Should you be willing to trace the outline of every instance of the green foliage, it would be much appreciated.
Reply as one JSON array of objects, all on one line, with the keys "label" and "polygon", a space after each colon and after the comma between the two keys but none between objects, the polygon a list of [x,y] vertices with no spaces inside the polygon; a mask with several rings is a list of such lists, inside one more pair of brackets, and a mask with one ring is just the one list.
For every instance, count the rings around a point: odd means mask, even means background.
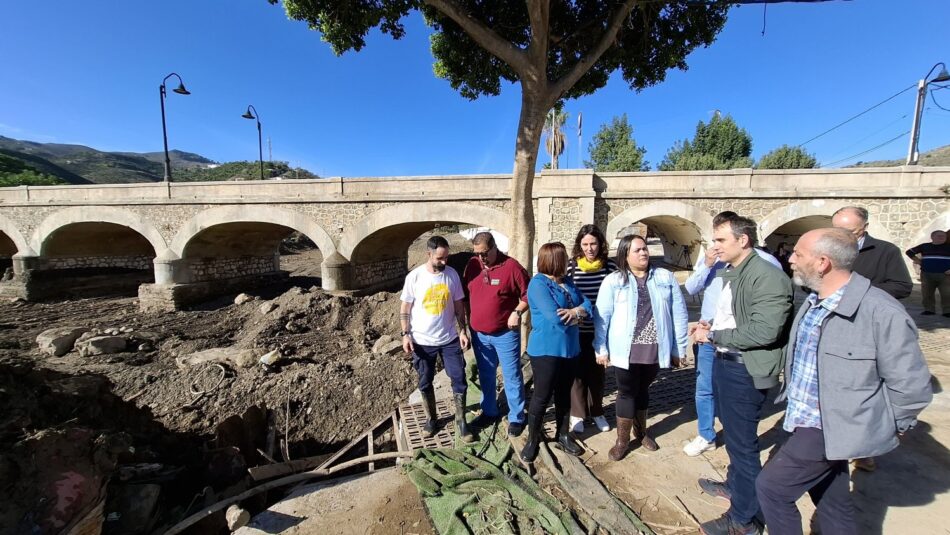
[{"label": "green foliage", "polygon": [[784,145],[773,150],[762,157],[757,164],[757,168],[762,169],[808,169],[817,167],[817,159],[800,147],[795,146]]},{"label": "green foliage", "polygon": [[586,167],[605,172],[613,171],[622,172],[645,171],[649,170],[649,164],[644,159],[646,149],[637,145],[633,135],[633,127],[629,124],[627,114],[618,117],[614,116],[610,124],[602,125],[589,146],[591,160],[585,162]]},{"label": "green foliage", "polygon": [[752,139],[748,132],[738,126],[730,116],[721,117],[718,113],[707,123],[699,121],[692,141],[684,140],[676,143],[669,150],[659,166],[660,171],[720,170],[751,167],[753,162],[750,156],[752,148]]},{"label": "green foliage", "polygon": [[64,184],[65,182],[53,176],[38,171],[21,160],[5,154],[0,154],[0,187],[8,187],[26,185],[51,185]]},{"label": "green foliage", "polygon": [[[242,180],[260,180],[260,165],[258,161],[237,161],[224,163],[211,168],[201,167],[194,167],[185,169],[175,170],[173,176],[174,182],[207,181]],[[313,179],[319,177],[304,169],[290,167],[287,162],[274,162],[264,161],[264,178],[282,177],[288,179]]]},{"label": "green foliage", "polygon": [[[434,32],[430,39],[435,75],[446,80],[465,98],[500,94],[502,81],[514,83],[521,81],[514,69],[478,43],[445,13],[455,6],[468,18],[495,33],[514,48],[525,52],[533,43],[528,11],[524,1],[502,1],[458,0],[454,2],[423,2],[408,0],[379,0],[372,2],[328,0],[282,0],[290,19],[305,21],[311,29],[317,30],[337,54],[363,48],[368,31],[375,27],[399,40],[405,33],[401,20],[412,10],[419,9]],[[702,3],[682,0],[660,3],[637,3],[608,49],[560,98],[567,99],[588,95],[603,87],[613,71],[619,70],[627,83],[634,89],[641,89],[663,81],[667,70],[673,68],[686,69],[686,57],[694,48],[709,46],[725,23],[729,3]],[[580,0],[553,3],[545,33],[550,37],[546,53],[547,79],[553,81],[562,78],[597,46],[611,17],[624,2],[617,0]],[[267,0],[274,5],[279,0]]]}]

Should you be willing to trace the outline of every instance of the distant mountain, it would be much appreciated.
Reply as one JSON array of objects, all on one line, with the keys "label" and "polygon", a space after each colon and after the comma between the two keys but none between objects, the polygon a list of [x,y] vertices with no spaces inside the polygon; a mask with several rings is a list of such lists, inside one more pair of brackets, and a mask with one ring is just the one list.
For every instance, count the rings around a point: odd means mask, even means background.
[{"label": "distant mountain", "polygon": [[[84,145],[45,143],[14,139],[0,136],[0,152],[8,156],[20,159],[36,170],[59,178],[70,184],[109,183],[129,183],[162,181],[164,174],[164,152],[141,153],[100,151]],[[169,152],[173,170],[210,166],[216,162],[196,154],[176,150]]]},{"label": "distant mountain", "polygon": [[[176,150],[169,150],[169,157],[173,170],[198,167],[205,167],[218,163],[214,161],[197,154]],[[131,152],[114,153],[129,156],[139,156],[154,162],[164,165],[164,152],[135,153]]]},{"label": "distant mountain", "polygon": [[[162,181],[164,174],[164,152],[135,153],[131,152],[107,152],[80,145],[45,143],[14,139],[0,136],[0,155],[11,157],[24,163],[19,169],[32,170],[40,174],[52,176],[70,184],[140,183]],[[198,154],[175,150],[171,150],[169,156],[175,181],[253,180],[260,178],[259,162],[228,162],[219,164]],[[292,179],[310,179],[319,177],[304,169],[292,168],[285,162],[264,162],[265,176]]]},{"label": "distant mountain", "polygon": [[[950,166],[950,145],[946,145],[921,154],[919,157],[919,165],[926,166]],[[906,158],[891,160],[882,160],[866,162],[859,162],[847,167],[882,167],[901,166],[905,164]]]}]

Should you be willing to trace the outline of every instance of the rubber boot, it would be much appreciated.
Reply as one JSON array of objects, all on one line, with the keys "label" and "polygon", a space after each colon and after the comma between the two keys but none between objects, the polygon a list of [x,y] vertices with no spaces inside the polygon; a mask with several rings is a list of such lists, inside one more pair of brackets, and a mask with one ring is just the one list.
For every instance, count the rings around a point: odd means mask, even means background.
[{"label": "rubber boot", "polygon": [[541,422],[541,418],[528,414],[526,419],[528,435],[525,445],[521,452],[521,459],[527,463],[532,463],[536,458],[539,450],[540,442],[542,437]]},{"label": "rubber boot", "polygon": [[461,440],[462,442],[469,443],[473,442],[475,438],[470,430],[465,418],[465,400],[466,394],[462,393],[455,393],[453,397],[455,410],[455,422],[457,430],[457,435]]},{"label": "rubber boot", "polygon": [[633,419],[617,417],[617,438],[614,446],[608,451],[608,456],[611,461],[618,461],[623,459],[629,449],[631,428],[633,424]]},{"label": "rubber boot", "polygon": [[555,446],[567,453],[574,456],[580,456],[584,451],[584,450],[573,437],[570,431],[569,419],[566,415],[558,420],[558,429]]},{"label": "rubber boot", "polygon": [[641,445],[648,451],[657,451],[659,447],[653,438],[648,435],[647,430],[647,410],[637,410],[635,413],[634,430],[635,438],[641,441]]},{"label": "rubber boot", "polygon": [[422,392],[423,405],[427,418],[427,420],[423,429],[423,436],[427,438],[435,435],[437,431],[437,424],[438,416],[434,388],[430,387]]}]

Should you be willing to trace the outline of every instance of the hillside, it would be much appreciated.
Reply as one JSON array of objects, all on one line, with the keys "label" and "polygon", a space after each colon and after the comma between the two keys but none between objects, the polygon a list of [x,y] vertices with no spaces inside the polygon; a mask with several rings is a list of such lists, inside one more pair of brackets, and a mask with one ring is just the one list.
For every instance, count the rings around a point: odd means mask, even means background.
[{"label": "hillside", "polygon": [[[919,160],[919,165],[926,166],[950,166],[950,145],[946,145],[921,154]],[[860,162],[847,167],[887,167],[904,165],[906,159],[902,158],[893,160],[882,160],[866,162]]]}]

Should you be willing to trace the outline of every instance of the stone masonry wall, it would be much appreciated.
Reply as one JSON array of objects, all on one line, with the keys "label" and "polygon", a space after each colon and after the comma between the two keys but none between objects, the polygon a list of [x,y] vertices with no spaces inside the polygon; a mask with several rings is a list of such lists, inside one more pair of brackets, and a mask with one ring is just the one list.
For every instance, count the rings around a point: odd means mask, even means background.
[{"label": "stone masonry wall", "polygon": [[153,270],[153,256],[142,255],[140,256],[93,256],[71,257],[52,257],[45,260],[46,269],[67,269],[90,268],[122,268],[140,270]]},{"label": "stone masonry wall", "polygon": [[353,276],[356,287],[360,288],[367,287],[380,287],[390,283],[396,284],[403,280],[408,273],[407,262],[407,258],[388,259],[381,260],[371,263],[367,263],[353,266],[354,270]]},{"label": "stone masonry wall", "polygon": [[245,256],[243,257],[221,258],[208,258],[194,259],[188,263],[192,273],[192,282],[198,282],[243,277],[278,272],[278,267],[273,256]]}]

